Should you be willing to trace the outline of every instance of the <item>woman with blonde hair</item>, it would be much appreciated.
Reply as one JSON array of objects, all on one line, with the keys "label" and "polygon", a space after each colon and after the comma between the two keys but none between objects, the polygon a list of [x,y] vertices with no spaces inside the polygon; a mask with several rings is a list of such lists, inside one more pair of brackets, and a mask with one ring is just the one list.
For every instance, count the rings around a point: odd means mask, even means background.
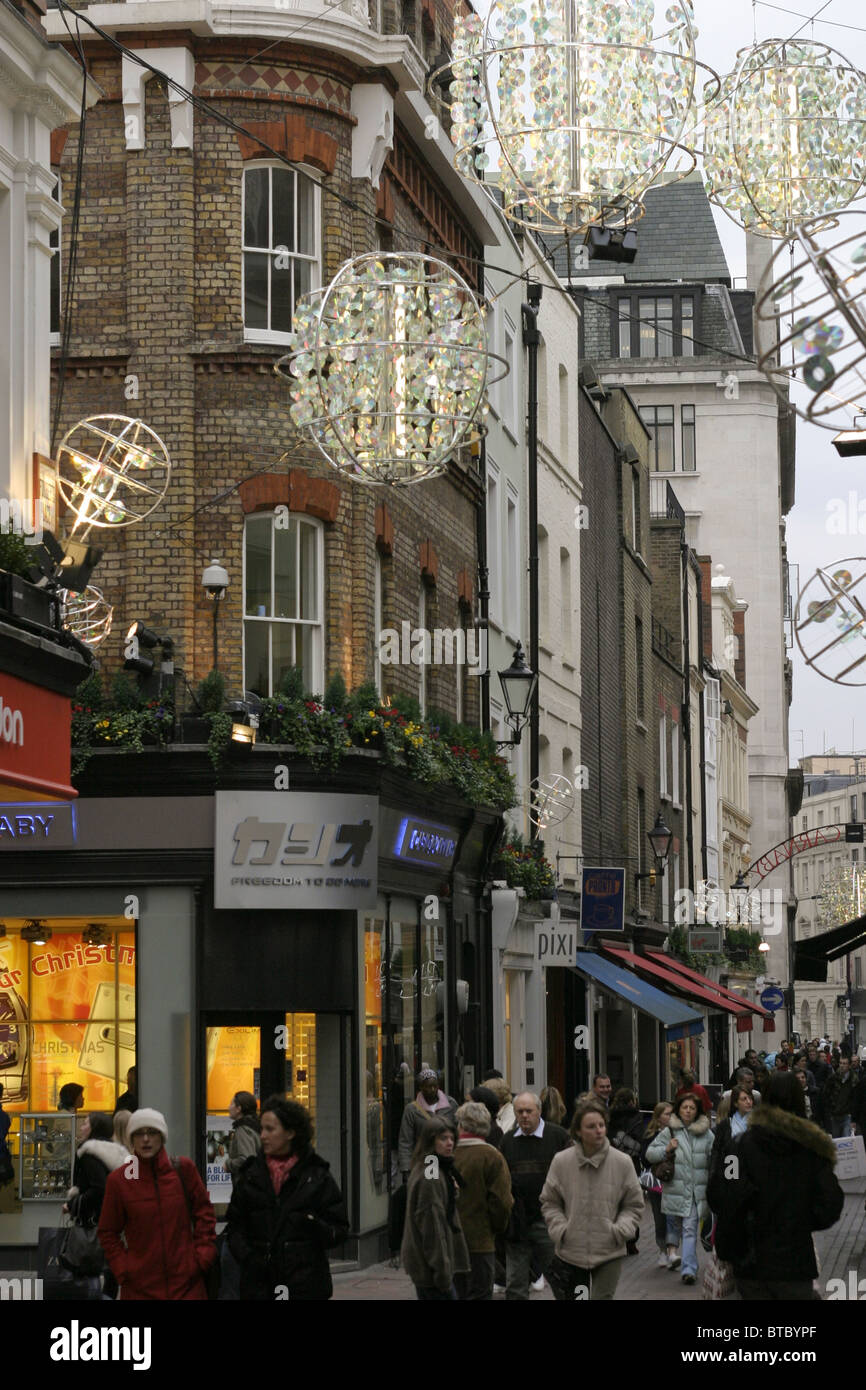
[{"label": "woman with blonde hair", "polygon": [[128,1141],[128,1132],[127,1128],[132,1112],[125,1110],[119,1110],[114,1114],[113,1121],[113,1133],[112,1138],[114,1143],[119,1144],[126,1148],[128,1152],[132,1152],[131,1148]]},{"label": "woman with blonde hair", "polygon": [[640,1181],[653,1214],[656,1244],[659,1253],[657,1263],[659,1268],[668,1268],[669,1260],[667,1249],[667,1219],[661,1209],[663,1185],[652,1173],[647,1162],[646,1151],[660,1131],[666,1128],[673,1111],[672,1102],[661,1101],[656,1104],[640,1144],[640,1159],[645,1168]]},{"label": "woman with blonde hair", "polygon": [[511,1091],[506,1081],[500,1077],[493,1077],[483,1082],[484,1086],[494,1094],[499,1102],[500,1107],[497,1116],[497,1123],[502,1133],[506,1133],[513,1129],[515,1124],[515,1118]]},{"label": "woman with blonde hair", "polygon": [[546,1121],[563,1127],[567,1112],[567,1109],[562,1096],[558,1089],[552,1086],[546,1086],[541,1093],[541,1118]]}]

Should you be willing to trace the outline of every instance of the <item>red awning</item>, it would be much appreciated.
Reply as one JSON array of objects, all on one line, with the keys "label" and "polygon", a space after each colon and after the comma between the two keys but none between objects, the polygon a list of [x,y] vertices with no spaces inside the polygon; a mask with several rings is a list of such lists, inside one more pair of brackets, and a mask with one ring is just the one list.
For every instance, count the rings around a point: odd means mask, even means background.
[{"label": "red awning", "polygon": [[772,1018],[772,1012],[767,1010],[760,1004],[750,1002],[739,994],[710,980],[678,960],[660,951],[651,950],[650,954],[667,968],[672,969],[682,974],[689,979],[713,989],[724,997],[746,1009],[765,1018]]},{"label": "red awning", "polygon": [[697,999],[714,1008],[724,1010],[739,1018],[748,1017],[751,1022],[751,1012],[748,1006],[739,1000],[736,1005],[721,995],[713,982],[703,977],[705,987],[666,967],[669,963],[665,957],[665,967],[650,957],[640,956],[625,948],[606,943],[599,943],[599,949],[603,949],[638,970],[662,979],[667,983],[693,999]]}]

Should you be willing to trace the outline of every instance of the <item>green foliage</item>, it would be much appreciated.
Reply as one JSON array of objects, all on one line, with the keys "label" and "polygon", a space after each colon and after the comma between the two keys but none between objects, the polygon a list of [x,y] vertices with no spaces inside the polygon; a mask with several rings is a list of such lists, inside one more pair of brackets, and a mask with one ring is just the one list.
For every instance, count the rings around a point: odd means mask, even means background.
[{"label": "green foliage", "polygon": [[283,676],[278,689],[278,695],[287,701],[304,700],[304,681],[302,669],[295,667],[289,667]]},{"label": "green foliage", "polygon": [[13,532],[11,519],[6,530],[0,530],[0,569],[27,579],[27,570],[32,561],[30,549],[26,544],[23,535]]},{"label": "green foliage", "polygon": [[348,698],[345,682],[341,674],[338,670],[331,678],[326,686],[323,700],[324,708],[341,716],[345,710]]},{"label": "green foliage", "polygon": [[510,888],[523,888],[528,899],[549,898],[555,887],[555,876],[553,866],[545,857],[543,851],[535,841],[526,846],[520,834],[513,833],[499,850],[496,857],[504,863],[506,882]]},{"label": "green foliage", "polygon": [[139,685],[124,671],[118,671],[113,677],[107,704],[109,708],[115,711],[127,711],[142,708],[143,702]]},{"label": "green foliage", "polygon": [[[353,747],[378,752],[388,765],[403,768],[419,782],[456,787],[470,804],[507,809],[517,804],[514,782],[505,760],[498,756],[491,736],[439,716],[440,726],[403,712],[418,707],[415,701],[383,706],[371,683],[346,696],[343,680],[335,677],[329,683],[325,703],[304,692],[294,697],[282,692],[262,700],[258,741],[292,747],[317,768],[336,768]],[[73,706],[74,772],[85,765],[94,747],[107,744],[141,750],[145,736],[162,743],[170,739],[174,712],[152,702],[138,709],[115,703],[115,682],[110,700],[104,696],[98,681]],[[230,745],[232,716],[224,710],[224,681],[218,672],[211,672],[198,688],[198,698],[210,727],[208,753],[215,769],[220,768]],[[532,851],[533,865],[523,866],[524,884],[532,897],[553,888],[553,869]],[[285,683],[297,690],[299,672],[289,672]]]},{"label": "green foliage", "polygon": [[199,684],[196,691],[196,702],[203,715],[216,714],[221,712],[226,699],[226,685],[224,676],[218,670],[212,669],[208,674]]}]

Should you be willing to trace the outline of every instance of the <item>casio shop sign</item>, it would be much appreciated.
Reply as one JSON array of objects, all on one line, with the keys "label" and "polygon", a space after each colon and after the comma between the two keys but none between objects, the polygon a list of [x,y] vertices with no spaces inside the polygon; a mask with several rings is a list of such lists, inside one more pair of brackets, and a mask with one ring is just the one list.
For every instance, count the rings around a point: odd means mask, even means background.
[{"label": "casio shop sign", "polygon": [[374,906],[377,899],[378,832],[378,798],[332,794],[226,791],[216,793],[215,902],[216,909],[354,909]]}]

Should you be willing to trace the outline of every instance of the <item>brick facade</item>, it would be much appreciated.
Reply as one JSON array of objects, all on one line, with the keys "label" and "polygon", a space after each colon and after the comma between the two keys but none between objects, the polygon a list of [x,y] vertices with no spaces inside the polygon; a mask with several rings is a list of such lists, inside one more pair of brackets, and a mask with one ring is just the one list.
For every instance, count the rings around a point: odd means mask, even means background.
[{"label": "brick facade", "polygon": [[[288,383],[274,376],[273,365],[285,348],[243,339],[241,198],[244,158],[268,158],[262,140],[321,171],[322,274],[326,283],[346,258],[376,248],[376,193],[367,182],[351,179],[351,85],[371,78],[335,55],[283,42],[261,57],[254,41],[124,35],[130,48],[153,47],[184,42],[194,49],[197,92],[250,132],[242,137],[200,111],[195,114],[194,149],[172,149],[167,95],[155,78],[145,85],[145,149],[126,150],[119,58],[100,42],[87,45],[93,76],[106,94],[88,117],[72,338],[64,388],[59,438],[79,418],[107,412],[141,417],[165,442],[173,462],[170,486],[162,506],[142,525],[93,536],[107,551],[96,578],[115,611],[114,633],[99,653],[103,667],[115,668],[122,659],[118,635],[137,617],[175,638],[177,662],[194,685],[211,667],[211,607],[201,586],[201,570],[215,558],[227,567],[231,582],[220,612],[220,664],[232,692],[242,690],[242,548],[245,515],[282,504],[322,520],[325,534],[325,681],[338,669],[350,687],[374,678],[374,582],[377,539],[384,569],[384,626],[417,625],[422,546],[436,556],[435,569],[426,571],[428,626],[457,627],[476,573],[476,509],[482,499],[477,470],[470,460],[452,462],[449,474],[415,488],[387,490],[387,529],[381,526],[383,490],[354,485],[333,470],[298,436],[290,420]],[[423,240],[436,251],[436,227],[395,179],[387,179],[387,202],[394,215],[394,249],[418,250]],[[63,269],[67,268],[78,143],[76,126],[54,135],[64,204]],[[425,199],[432,210],[447,208],[452,250],[477,257],[482,250],[470,227],[425,166]],[[451,668],[427,672],[428,705],[456,712],[456,675]],[[387,693],[418,694],[417,669],[389,667]],[[467,681],[464,718],[478,719],[478,682]],[[330,187],[357,203],[356,209],[326,194]]]}]

